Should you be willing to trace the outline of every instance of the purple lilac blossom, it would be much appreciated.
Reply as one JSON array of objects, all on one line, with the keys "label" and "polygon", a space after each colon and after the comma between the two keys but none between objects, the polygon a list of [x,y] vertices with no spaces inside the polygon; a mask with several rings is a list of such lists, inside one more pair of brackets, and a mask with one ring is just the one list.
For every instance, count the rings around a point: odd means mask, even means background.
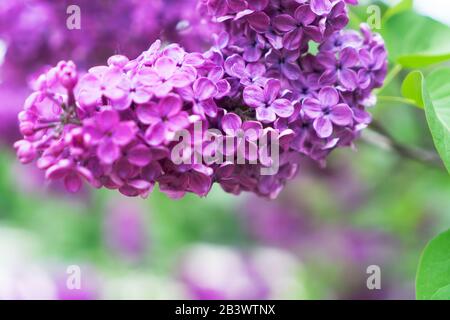
[{"label": "purple lilac blossom", "polygon": [[[19,0],[15,1],[1,1],[0,6],[0,100],[5,103],[0,107],[0,116],[3,120],[0,135],[1,143],[8,143],[18,138],[16,113],[20,110],[21,104],[14,101],[23,101],[29,93],[27,85],[48,66],[53,65],[62,59],[75,60],[80,71],[86,70],[89,66],[103,63],[107,57],[115,53],[130,56],[136,56],[146,49],[148,44],[159,38],[167,42],[177,41],[190,50],[205,50],[213,43],[209,36],[213,27],[196,9],[197,0],[153,0],[149,1],[125,0],[115,3],[108,1],[79,0],[74,2],[45,0]],[[81,13],[81,29],[68,29],[66,22],[70,15],[66,12],[69,5],[79,5]],[[127,96],[131,100],[141,93],[139,85],[135,94]],[[135,86],[138,78],[127,86]],[[6,50],[4,58],[2,52],[4,46]]]},{"label": "purple lilac blossom", "polygon": [[[15,144],[19,161],[26,163],[36,160],[39,168],[46,171],[47,179],[63,178],[69,191],[78,191],[83,180],[94,187],[114,189],[128,196],[148,196],[157,182],[162,191],[173,198],[179,198],[189,191],[205,197],[214,183],[219,183],[226,192],[238,194],[244,191],[275,199],[288,180],[295,178],[301,158],[310,158],[323,164],[332,149],[350,146],[369,123],[368,102],[373,100],[372,90],[382,85],[387,69],[386,52],[382,38],[370,31],[366,25],[361,26],[362,35],[343,29],[348,19],[346,3],[342,0],[292,1],[256,1],[200,0],[197,8],[202,17],[211,19],[206,26],[218,31],[210,38],[213,45],[208,51],[187,53],[179,44],[167,44],[157,41],[135,59],[118,54],[108,59],[108,65],[92,67],[86,74],[79,74],[73,62],[61,62],[38,77],[33,84],[34,91],[26,101],[23,111],[19,114],[20,128],[24,138]],[[235,147],[225,163],[212,161],[187,164],[175,163],[171,157],[175,147],[172,139],[181,128],[192,132],[199,122],[203,131],[214,129],[235,141],[237,136],[229,129],[258,128],[258,135],[267,141],[256,146],[257,159],[245,153],[245,158],[256,163],[236,163],[241,151]],[[208,154],[207,147],[212,146],[206,134],[201,134],[200,141],[188,141],[182,158],[193,160],[196,156]],[[279,170],[271,176],[263,176],[260,170],[274,163],[268,152],[270,145],[277,142],[280,148]],[[308,52],[310,41],[318,42],[318,52],[316,56]],[[306,12],[306,21],[299,21],[291,28],[294,20],[302,19],[300,12]],[[251,139],[245,139],[244,144],[256,148]],[[272,133],[278,134],[278,141],[271,139]]]}]

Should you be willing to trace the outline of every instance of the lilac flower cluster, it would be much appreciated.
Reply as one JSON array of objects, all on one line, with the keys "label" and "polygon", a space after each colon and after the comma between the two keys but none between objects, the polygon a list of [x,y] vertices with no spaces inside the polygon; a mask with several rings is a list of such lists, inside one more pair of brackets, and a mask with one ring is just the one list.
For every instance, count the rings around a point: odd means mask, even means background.
[{"label": "lilac flower cluster", "polygon": [[372,33],[367,25],[361,25],[361,34],[355,31],[342,29],[348,24],[348,4],[358,4],[353,0],[258,0],[254,1],[236,0],[202,0],[203,10],[209,14],[212,20],[223,25],[223,32],[216,37],[216,46],[208,53],[220,56],[216,59],[224,62],[225,76],[232,89],[226,99],[226,109],[237,114],[244,120],[255,120],[261,123],[264,129],[271,128],[279,132],[283,139],[281,161],[288,176],[277,175],[263,178],[264,183],[257,183],[256,193],[275,196],[282,186],[285,179],[296,173],[296,159],[299,154],[323,163],[326,157],[334,148],[348,146],[372,120],[366,109],[374,104],[373,89],[382,86],[387,70],[387,54],[383,39],[377,34]]},{"label": "lilac flower cluster", "polygon": [[[53,65],[62,59],[77,61],[78,70],[87,70],[90,66],[101,64],[113,53],[118,53],[132,57],[139,55],[152,42],[159,38],[167,42],[174,41],[181,44],[188,50],[205,50],[212,44],[208,36],[212,30],[203,27],[208,22],[197,15],[196,4],[197,0],[159,0],[143,1],[137,0],[105,1],[78,0],[74,2],[46,0],[19,0],[15,1],[0,1],[0,99],[2,103],[0,115],[3,121],[0,131],[0,143],[9,145],[20,137],[17,128],[17,114],[20,110],[20,104],[29,94],[27,87],[30,79],[43,72],[43,66]],[[68,30],[67,21],[71,15],[66,12],[69,5],[76,5],[80,7],[81,29]]]},{"label": "lilac flower cluster", "polygon": [[[296,175],[300,158],[307,157],[323,162],[332,149],[349,145],[371,121],[366,109],[372,101],[371,90],[382,85],[386,71],[386,52],[382,39],[363,25],[361,34],[343,29],[348,21],[346,3],[342,0],[261,0],[255,1],[233,0],[201,0],[198,9],[211,17],[211,28],[222,29],[214,35],[215,45],[204,53],[188,53],[178,44],[163,46],[159,40],[133,61],[120,54],[109,58],[107,66],[92,67],[86,74],[79,77],[73,62],[61,62],[41,76],[34,85],[36,90],[27,100],[19,116],[20,128],[25,138],[14,144],[19,158],[24,164],[37,159],[38,168],[45,170],[48,179],[64,178],[66,186],[70,191],[77,191],[84,179],[95,187],[115,189],[128,196],[147,196],[155,184],[172,198],[180,198],[188,191],[203,196],[207,195],[213,183],[219,183],[225,191],[235,194],[245,191],[272,198],[276,197],[287,181]],[[201,162],[177,163],[172,157],[175,147],[174,139],[181,130],[194,131],[198,122],[202,125],[200,140],[188,141],[182,157],[192,158],[210,152],[212,143],[206,130],[215,129],[228,140],[233,141],[232,148],[213,150],[228,155],[226,162],[205,161]],[[279,147],[280,155],[277,171],[271,175],[261,175],[261,169],[274,164],[269,149],[274,142]],[[255,134],[241,136],[236,132],[249,129]],[[249,163],[235,163],[234,159],[242,155]],[[255,151],[241,153],[242,148]],[[257,145],[259,138],[267,143]]]}]

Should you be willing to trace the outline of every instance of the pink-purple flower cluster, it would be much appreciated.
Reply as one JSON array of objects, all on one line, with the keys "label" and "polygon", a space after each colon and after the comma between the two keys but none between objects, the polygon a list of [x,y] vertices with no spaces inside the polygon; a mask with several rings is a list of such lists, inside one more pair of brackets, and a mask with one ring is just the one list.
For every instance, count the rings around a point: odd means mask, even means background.
[{"label": "pink-purple flower cluster", "polygon": [[[78,0],[73,2],[48,0],[19,0],[15,1],[0,1],[0,79],[0,99],[2,103],[0,115],[3,121],[0,130],[0,144],[9,144],[18,139],[17,116],[21,104],[17,102],[23,101],[29,93],[27,89],[29,81],[42,72],[44,66],[51,66],[63,59],[76,61],[79,70],[85,70],[93,65],[101,64],[113,53],[135,57],[147,48],[149,44],[159,38],[167,42],[178,42],[188,50],[202,51],[210,47],[211,42],[208,36],[212,30],[204,27],[208,20],[199,16],[196,7],[197,0],[160,0],[142,1],[138,0],[104,1]],[[73,4],[80,8],[80,29],[68,29],[67,22],[72,21],[73,11],[68,10]]]},{"label": "pink-purple flower cluster", "polygon": [[[254,0],[200,0],[198,10],[211,18],[211,29],[222,29],[214,35],[214,47],[203,53],[189,53],[177,44],[163,45],[159,40],[133,61],[120,54],[108,58],[108,65],[91,68],[88,73],[79,76],[73,62],[62,62],[42,75],[35,83],[35,91],[27,100],[19,116],[20,128],[24,138],[15,144],[19,159],[25,163],[35,160],[49,179],[63,178],[68,189],[77,192],[83,179],[98,188],[116,189],[128,196],[147,196],[157,182],[161,191],[174,198],[182,197],[188,191],[205,197],[214,183],[220,184],[225,191],[235,194],[247,191],[271,198],[276,197],[287,181],[296,175],[300,158],[307,157],[322,162],[334,148],[348,146],[371,121],[366,109],[373,101],[372,90],[382,85],[386,72],[386,51],[382,39],[363,25],[361,34],[343,29],[348,21],[346,1],[340,0]],[[227,155],[227,161],[177,162],[173,158],[174,149],[179,146],[174,140],[180,131],[194,131],[198,123],[202,123],[200,139],[193,139],[183,149],[183,157],[191,158],[211,152],[211,141],[207,130],[213,129],[231,142],[231,148],[213,150]],[[272,166],[273,162],[269,149],[275,142],[279,149],[278,170],[270,175],[263,175],[261,169]],[[251,130],[253,135],[239,135],[238,130]],[[240,156],[246,159],[248,163],[232,161]]]}]

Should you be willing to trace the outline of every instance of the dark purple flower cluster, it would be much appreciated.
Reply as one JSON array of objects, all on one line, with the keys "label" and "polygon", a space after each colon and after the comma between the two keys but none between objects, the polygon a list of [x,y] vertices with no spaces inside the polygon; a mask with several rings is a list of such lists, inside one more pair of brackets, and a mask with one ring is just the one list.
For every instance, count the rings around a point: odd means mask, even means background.
[{"label": "dark purple flower cluster", "polygon": [[367,25],[361,25],[361,34],[355,31],[342,29],[348,24],[348,9],[346,3],[355,5],[358,1],[346,0],[202,0],[203,9],[212,16],[212,20],[222,24],[223,32],[216,37],[216,46],[211,50],[224,61],[225,77],[233,89],[227,97],[227,105],[244,106],[245,116],[238,107],[231,111],[243,117],[258,121],[266,128],[272,128],[293,137],[281,158],[292,158],[286,162],[293,165],[292,154],[301,154],[321,162],[336,147],[350,146],[352,142],[372,120],[366,109],[376,103],[372,90],[382,86],[387,70],[387,54],[383,39],[377,34],[372,33]]},{"label": "dark purple flower cluster", "polygon": [[[336,147],[348,146],[371,121],[366,109],[373,100],[371,93],[373,89],[382,85],[386,71],[386,52],[382,39],[363,25],[361,34],[343,30],[348,21],[346,3],[342,0],[260,0],[256,1],[232,0],[200,0],[199,11],[211,15],[211,27],[223,29],[214,35],[215,45],[206,53],[188,53],[177,44],[163,46],[159,40],[133,61],[120,54],[110,57],[107,65],[92,68],[80,78],[73,62],[61,62],[41,76],[35,83],[35,91],[27,100],[19,118],[23,139],[15,144],[19,159],[25,163],[37,160],[38,167],[46,171],[47,179],[64,178],[67,189],[78,191],[84,178],[93,186],[115,189],[128,196],[147,196],[157,182],[162,191],[174,198],[182,197],[187,191],[206,196],[214,182],[219,183],[225,191],[235,194],[245,191],[272,198],[276,197],[287,181],[296,175],[300,157],[308,157],[321,162]],[[179,132],[193,133],[180,149]],[[269,174],[263,174],[263,169],[275,166],[276,170]]]}]

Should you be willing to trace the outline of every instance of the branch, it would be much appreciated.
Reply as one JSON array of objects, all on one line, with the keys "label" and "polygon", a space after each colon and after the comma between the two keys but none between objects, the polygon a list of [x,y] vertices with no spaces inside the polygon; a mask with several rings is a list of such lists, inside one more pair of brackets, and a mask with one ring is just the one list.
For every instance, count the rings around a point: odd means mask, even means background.
[{"label": "branch", "polygon": [[431,151],[404,145],[399,142],[382,126],[377,121],[373,121],[363,136],[363,140],[371,144],[386,150],[394,151],[402,157],[430,166],[444,170],[446,170],[439,156],[436,152]]}]

